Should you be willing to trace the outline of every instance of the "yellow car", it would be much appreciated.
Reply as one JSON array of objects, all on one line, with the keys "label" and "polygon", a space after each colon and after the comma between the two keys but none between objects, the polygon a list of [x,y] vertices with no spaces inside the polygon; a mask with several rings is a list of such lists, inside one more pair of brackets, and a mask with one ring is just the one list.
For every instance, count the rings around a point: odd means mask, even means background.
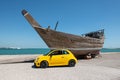
[{"label": "yellow car", "polygon": [[73,52],[71,52],[68,50],[61,49],[59,50],[53,50],[46,54],[38,56],[35,60],[34,62],[34,66],[37,67],[45,68],[49,66],[62,66],[65,65],[63,66],[67,65],[71,67],[75,66],[75,65],[77,62],[77,60],[72,53]]}]

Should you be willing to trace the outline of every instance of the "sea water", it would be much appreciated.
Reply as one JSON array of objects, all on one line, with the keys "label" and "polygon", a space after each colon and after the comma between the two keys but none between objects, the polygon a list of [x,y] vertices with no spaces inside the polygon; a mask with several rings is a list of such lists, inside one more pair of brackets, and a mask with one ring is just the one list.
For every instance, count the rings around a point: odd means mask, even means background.
[{"label": "sea water", "polygon": [[120,48],[103,48],[102,47],[101,52],[120,52]]},{"label": "sea water", "polygon": [[[51,50],[48,48],[28,48],[22,49],[18,48],[20,49],[15,48],[17,49],[9,48],[0,48],[0,55],[24,55],[22,54],[26,55],[29,54],[27,55],[32,54],[45,54],[49,52]],[[111,49],[109,48],[104,48],[100,50],[102,51],[100,52],[120,52],[120,48]]]},{"label": "sea water", "polygon": [[45,54],[49,52],[50,50],[51,49],[45,48],[32,48],[18,49],[13,49],[9,48],[7,49],[5,48],[3,49],[4,48],[0,49],[0,55],[21,55],[25,54],[23,55],[36,54]]}]

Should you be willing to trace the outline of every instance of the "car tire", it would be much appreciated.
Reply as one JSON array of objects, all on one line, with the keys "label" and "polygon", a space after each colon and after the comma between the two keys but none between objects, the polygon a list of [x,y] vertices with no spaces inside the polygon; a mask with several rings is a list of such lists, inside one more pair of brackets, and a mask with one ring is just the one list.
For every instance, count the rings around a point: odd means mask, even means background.
[{"label": "car tire", "polygon": [[40,68],[47,68],[48,66],[48,62],[46,61],[42,61],[40,64]]},{"label": "car tire", "polygon": [[75,60],[74,61],[73,59],[69,61],[68,66],[70,67],[74,67],[76,63]]}]

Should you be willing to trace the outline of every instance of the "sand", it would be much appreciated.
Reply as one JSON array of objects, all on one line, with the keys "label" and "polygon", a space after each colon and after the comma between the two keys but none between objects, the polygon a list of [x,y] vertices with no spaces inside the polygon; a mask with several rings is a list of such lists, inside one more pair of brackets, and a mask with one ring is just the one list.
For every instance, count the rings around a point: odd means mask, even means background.
[{"label": "sand", "polygon": [[[120,80],[120,53],[104,53],[106,54],[101,54],[101,56],[97,57],[97,58],[85,60],[85,59],[78,60],[78,62],[75,67],[51,67],[44,69],[38,68],[34,68],[33,66],[33,62],[29,62],[29,60],[35,59],[34,58],[39,55],[13,55],[15,56],[6,55],[0,56],[0,80]],[[25,63],[15,63],[17,62],[27,62]],[[7,63],[8,64],[3,64],[3,63]]]}]

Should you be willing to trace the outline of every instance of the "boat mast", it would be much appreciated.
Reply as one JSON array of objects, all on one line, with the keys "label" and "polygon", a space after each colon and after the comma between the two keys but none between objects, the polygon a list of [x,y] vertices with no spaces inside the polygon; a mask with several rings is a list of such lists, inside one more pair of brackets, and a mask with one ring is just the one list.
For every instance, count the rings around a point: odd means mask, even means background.
[{"label": "boat mast", "polygon": [[58,25],[59,21],[57,21],[55,26],[54,30],[56,30]]}]

